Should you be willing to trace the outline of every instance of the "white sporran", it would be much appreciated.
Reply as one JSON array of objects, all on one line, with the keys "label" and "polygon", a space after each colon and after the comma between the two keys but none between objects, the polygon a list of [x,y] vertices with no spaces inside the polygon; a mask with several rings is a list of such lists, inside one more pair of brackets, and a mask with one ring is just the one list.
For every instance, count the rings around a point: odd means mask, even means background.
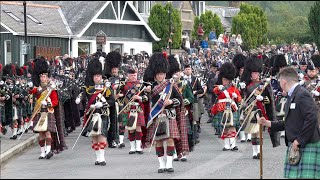
[{"label": "white sporran", "polygon": [[36,125],[33,130],[39,132],[43,132],[47,131],[48,125],[48,112],[41,112],[40,118],[39,119]]}]

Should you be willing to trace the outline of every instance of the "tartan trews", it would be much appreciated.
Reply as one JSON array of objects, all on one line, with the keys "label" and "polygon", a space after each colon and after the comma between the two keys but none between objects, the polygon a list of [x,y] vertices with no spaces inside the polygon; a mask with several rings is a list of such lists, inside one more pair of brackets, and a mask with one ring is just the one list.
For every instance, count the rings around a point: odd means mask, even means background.
[{"label": "tartan trews", "polygon": [[303,178],[320,179],[320,141],[319,141],[315,143],[308,143],[305,148],[301,148],[302,154],[301,160],[300,160],[299,164],[294,166],[288,164],[288,150],[287,150],[285,158],[284,173],[284,178],[296,178],[294,179]]}]

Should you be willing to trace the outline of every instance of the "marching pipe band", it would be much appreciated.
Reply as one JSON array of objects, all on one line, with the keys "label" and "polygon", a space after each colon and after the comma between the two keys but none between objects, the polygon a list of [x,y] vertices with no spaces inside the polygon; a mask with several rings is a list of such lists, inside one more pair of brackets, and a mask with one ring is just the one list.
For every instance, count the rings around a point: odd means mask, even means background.
[{"label": "marching pipe band", "polygon": [[[159,163],[158,173],[174,172],[172,161],[187,161],[187,156],[199,142],[201,131],[201,115],[205,112],[200,109],[204,104],[201,99],[207,91],[216,95],[216,100],[210,107],[210,112],[218,137],[224,141],[223,151],[238,151],[236,143],[239,134],[240,142],[251,141],[252,147],[252,159],[259,159],[260,148],[261,144],[257,126],[257,114],[273,121],[279,120],[284,122],[284,105],[286,101],[286,95],[280,87],[277,76],[282,67],[288,66],[288,56],[278,53],[267,53],[263,55],[254,53],[248,57],[240,53],[230,53],[216,61],[218,55],[212,53],[211,58],[218,69],[217,82],[212,86],[208,84],[210,76],[206,72],[213,63],[200,60],[194,64],[194,60],[179,56],[170,56],[160,53],[155,53],[151,56],[143,52],[134,56],[127,55],[123,57],[117,52],[104,53],[98,52],[91,56],[74,58],[59,58],[50,65],[47,61],[42,58],[36,59],[29,65],[18,70],[14,64],[7,65],[3,68],[0,90],[1,133],[6,134],[9,125],[12,129],[12,135],[9,139],[16,139],[33,126],[33,131],[40,134],[39,144],[41,153],[39,159],[50,159],[54,154],[68,148],[63,139],[80,126],[81,132],[72,149],[74,148],[80,136],[91,137],[92,141],[91,146],[95,153],[96,159],[94,164],[103,166],[107,164],[105,157],[105,148],[125,148],[125,133],[127,132],[130,143],[129,154],[143,154],[143,149],[154,146]],[[320,56],[302,52],[301,56],[289,56],[294,60],[301,60],[301,66],[304,58],[307,65],[306,72],[302,69],[296,70],[303,75],[301,83],[312,93],[315,101],[319,103],[320,91],[320,84],[318,76],[320,64]],[[280,145],[279,133],[270,132],[273,148]],[[166,141],[166,159],[164,152],[164,141]],[[174,83],[168,79],[175,79]]]}]

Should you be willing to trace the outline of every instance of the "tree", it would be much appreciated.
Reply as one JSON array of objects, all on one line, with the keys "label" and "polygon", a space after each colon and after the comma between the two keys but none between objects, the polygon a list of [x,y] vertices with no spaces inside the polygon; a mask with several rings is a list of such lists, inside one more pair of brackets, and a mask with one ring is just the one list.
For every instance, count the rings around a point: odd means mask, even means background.
[{"label": "tree", "polygon": [[[158,3],[153,6],[150,12],[150,15],[148,19],[148,24],[153,31],[161,40],[158,42],[153,42],[153,52],[159,52],[168,47],[168,43],[170,35],[169,28],[169,24],[172,28],[172,44],[171,48],[176,49],[180,48],[182,41],[181,37],[182,35],[182,25],[180,16],[178,10],[174,8],[173,7],[171,3],[167,3],[166,6],[162,6],[162,5]],[[171,10],[171,20],[172,22],[170,25],[169,21],[169,7]]]},{"label": "tree", "polygon": [[232,23],[232,34],[241,34],[243,41],[244,50],[253,49],[261,45],[262,44],[266,44],[267,42],[267,28],[268,24],[267,19],[264,13],[261,8],[249,4],[243,3],[241,3],[240,8],[240,12],[233,18]]},{"label": "tree", "polygon": [[311,32],[313,36],[313,39],[315,43],[318,48],[320,47],[320,2],[316,1],[312,7],[311,6],[310,11],[308,16],[308,20]]},{"label": "tree", "polygon": [[214,13],[211,11],[205,11],[205,13],[201,14],[200,19],[197,15],[194,20],[194,24],[192,34],[193,38],[196,38],[197,36],[197,30],[200,23],[204,24],[203,25],[204,35],[204,37],[207,37],[212,29],[215,28],[216,32],[217,35],[222,34],[224,31],[224,29],[222,25],[220,17],[216,14],[212,14]]},{"label": "tree", "polygon": [[197,30],[200,23],[200,19],[199,16],[195,16],[194,19],[193,29],[192,34],[193,39],[196,39],[197,37]]}]

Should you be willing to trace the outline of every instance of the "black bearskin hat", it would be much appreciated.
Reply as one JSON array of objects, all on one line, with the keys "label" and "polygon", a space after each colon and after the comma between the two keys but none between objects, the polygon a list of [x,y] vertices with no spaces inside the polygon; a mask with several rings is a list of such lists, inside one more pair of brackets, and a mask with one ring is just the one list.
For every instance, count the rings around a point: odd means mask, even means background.
[{"label": "black bearskin hat", "polygon": [[168,56],[169,66],[169,72],[167,74],[167,78],[172,78],[173,74],[179,71],[180,71],[180,66],[178,62],[174,56],[175,55],[170,55]]},{"label": "black bearskin hat", "polygon": [[239,76],[239,73],[240,69],[244,67],[245,65],[246,60],[247,60],[246,56],[245,56],[241,53],[236,54],[234,57],[233,56],[232,63],[235,65],[236,69],[236,76]]},{"label": "black bearskin hat", "polygon": [[12,77],[16,75],[16,66],[13,64],[7,64],[3,69],[3,76],[7,76]]},{"label": "black bearskin hat", "polygon": [[315,66],[316,67],[320,67],[320,55],[319,54],[315,54],[311,56],[311,60],[312,60]]},{"label": "black bearskin hat", "polygon": [[19,76],[23,76],[24,74],[22,67],[21,68],[17,65],[15,65],[16,71],[16,75]]},{"label": "black bearskin hat", "polygon": [[112,68],[117,67],[119,67],[121,62],[121,59],[122,57],[120,53],[116,51],[111,51],[113,52],[110,52],[106,55],[105,60],[104,69],[103,67],[104,75],[108,77],[112,76],[111,75],[111,72]]},{"label": "black bearskin hat", "polygon": [[271,75],[274,76],[280,71],[280,68],[287,66],[287,62],[285,56],[282,54],[278,54],[280,55],[275,55],[273,59],[273,61],[271,61],[273,67]]},{"label": "black bearskin hat", "polygon": [[252,55],[254,56],[249,57],[245,64],[244,71],[241,77],[241,80],[239,81],[245,81],[247,85],[251,80],[251,73],[254,72],[259,72],[261,73],[263,69],[263,60],[257,57],[257,55]]},{"label": "black bearskin hat", "polygon": [[48,77],[50,77],[50,71],[49,66],[47,61],[42,59],[37,59],[35,63],[34,71],[33,71],[31,79],[34,86],[39,87],[40,85],[40,75],[46,73],[48,74]]},{"label": "black bearskin hat", "polygon": [[241,53],[239,53],[235,55],[232,60],[233,63],[238,70],[246,65],[245,64],[245,63],[247,59],[246,56],[245,56]]},{"label": "black bearskin hat", "polygon": [[236,67],[232,64],[234,63],[226,62],[222,64],[220,68],[220,71],[219,76],[220,76],[229,80],[233,80],[235,78],[236,74]]},{"label": "black bearskin hat", "polygon": [[246,64],[245,65],[245,71],[249,71],[250,73],[253,72],[260,72],[260,73],[262,72],[263,64],[262,59],[260,59],[256,56],[254,56],[256,55],[252,56],[248,59]]},{"label": "black bearskin hat", "polygon": [[101,62],[100,62],[98,57],[94,57],[89,61],[86,73],[85,84],[85,86],[92,86],[94,85],[93,76],[99,74],[103,75],[102,66]]},{"label": "black bearskin hat", "polygon": [[160,52],[156,52],[150,57],[149,64],[145,71],[143,79],[143,81],[149,82],[153,82],[156,74],[161,72],[164,73],[168,73],[169,69],[169,64],[165,57],[164,58],[164,54]]}]

